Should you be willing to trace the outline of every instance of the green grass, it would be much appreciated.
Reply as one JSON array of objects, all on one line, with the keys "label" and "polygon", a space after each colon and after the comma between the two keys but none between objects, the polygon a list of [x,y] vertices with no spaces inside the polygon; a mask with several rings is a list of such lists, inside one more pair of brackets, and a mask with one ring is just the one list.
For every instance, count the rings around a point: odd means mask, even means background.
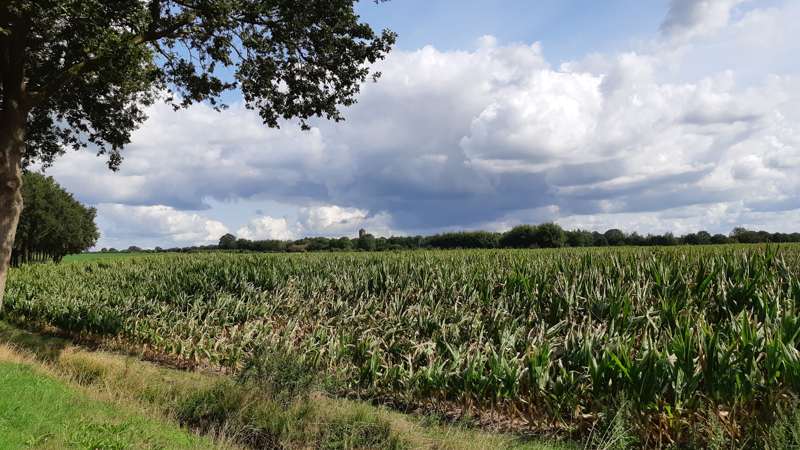
[{"label": "green grass", "polygon": [[0,449],[29,448],[58,449],[72,448],[83,449],[144,449],[215,448],[211,441],[191,434],[171,424],[146,417],[112,403],[99,401],[25,363],[0,362]]}]

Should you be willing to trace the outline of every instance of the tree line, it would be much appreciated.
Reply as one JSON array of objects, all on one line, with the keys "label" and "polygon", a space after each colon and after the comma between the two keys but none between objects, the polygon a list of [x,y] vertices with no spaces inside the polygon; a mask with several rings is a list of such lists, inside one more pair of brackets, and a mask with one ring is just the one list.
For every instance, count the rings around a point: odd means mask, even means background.
[{"label": "tree line", "polygon": [[47,177],[37,173],[28,172],[23,175],[22,193],[24,201],[24,207],[19,220],[10,262],[15,266],[28,262],[59,261],[67,254],[78,253],[93,247],[100,235],[95,223],[96,210],[81,204],[73,196],[58,185],[52,177]]},{"label": "tree line", "polygon": [[[548,248],[575,247],[640,246],[711,245],[738,243],[775,243],[800,242],[800,233],[771,233],[764,231],[755,231],[737,227],[727,235],[701,231],[678,236],[671,233],[642,235],[636,232],[627,233],[619,229],[610,229],[604,232],[581,230],[565,230],[555,222],[536,225],[519,225],[506,232],[472,231],[449,232],[432,235],[377,237],[362,230],[357,238],[343,237],[308,237],[296,240],[248,240],[229,234],[222,236],[217,245],[166,248],[156,247],[155,252],[188,252],[220,250],[258,252],[303,252],[326,251],[383,251],[427,249]],[[133,245],[126,250],[102,249],[101,252],[132,252],[147,251]]]}]

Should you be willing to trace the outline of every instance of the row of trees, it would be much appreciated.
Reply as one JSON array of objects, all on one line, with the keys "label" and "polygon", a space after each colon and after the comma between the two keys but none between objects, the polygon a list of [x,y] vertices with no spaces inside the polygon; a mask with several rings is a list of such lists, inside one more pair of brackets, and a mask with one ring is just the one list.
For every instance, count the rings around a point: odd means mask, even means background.
[{"label": "row of trees", "polygon": [[[773,233],[736,228],[728,235],[718,234],[713,235],[705,231],[676,236],[671,233],[642,235],[635,232],[626,233],[618,229],[611,229],[603,232],[580,230],[565,230],[554,222],[537,225],[520,225],[504,233],[481,231],[450,232],[427,236],[405,236],[377,237],[362,231],[357,238],[341,237],[337,238],[311,237],[291,241],[277,240],[251,240],[239,238],[229,233],[221,237],[218,245],[199,246],[163,249],[158,246],[154,251],[184,252],[218,250],[233,250],[259,252],[349,251],[353,250],[378,251],[423,249],[494,248],[549,248],[572,247],[639,246],[701,245],[737,243],[763,243],[800,242],[800,233]],[[131,247],[126,251],[143,251],[137,247]],[[102,251],[116,252],[116,249],[103,249]]]},{"label": "row of trees", "polygon": [[52,177],[46,177],[37,173],[24,173],[22,192],[25,205],[20,218],[14,242],[11,260],[13,265],[18,265],[23,263],[49,260],[60,261],[66,254],[79,253],[93,246],[99,237],[99,233],[95,223],[96,210],[83,205],[56,183]]}]

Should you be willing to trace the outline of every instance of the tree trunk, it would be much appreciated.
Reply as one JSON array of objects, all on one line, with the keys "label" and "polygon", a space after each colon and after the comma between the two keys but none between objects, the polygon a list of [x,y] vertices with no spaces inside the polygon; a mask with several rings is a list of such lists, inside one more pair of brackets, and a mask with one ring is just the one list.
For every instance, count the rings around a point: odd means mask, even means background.
[{"label": "tree trunk", "polygon": [[0,116],[5,123],[0,123],[0,310],[2,310],[6,281],[17,227],[23,206],[22,192],[21,161],[25,142],[24,137],[25,133],[24,120],[19,117],[12,117],[11,120],[7,120],[11,114]]},{"label": "tree trunk", "polygon": [[31,107],[28,101],[25,71],[26,51],[31,20],[17,15],[19,8],[11,8],[9,2],[0,0],[0,23],[4,31],[0,35],[0,311],[2,311],[6,282],[16,231],[23,205],[22,192],[21,162],[25,147],[25,136],[28,114]]}]

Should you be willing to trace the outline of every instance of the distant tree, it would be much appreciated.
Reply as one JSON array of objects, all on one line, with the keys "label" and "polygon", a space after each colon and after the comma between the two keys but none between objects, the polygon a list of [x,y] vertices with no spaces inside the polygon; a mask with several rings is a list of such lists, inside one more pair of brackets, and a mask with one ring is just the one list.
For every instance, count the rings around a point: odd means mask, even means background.
[{"label": "distant tree", "polygon": [[138,252],[142,252],[142,248],[138,247],[139,246],[132,245],[127,248],[127,252],[135,253]]},{"label": "distant tree", "polygon": [[759,233],[761,232],[752,231],[742,227],[737,227],[732,230],[730,235],[731,239],[736,242],[743,243],[754,243],[767,242],[769,237]]},{"label": "distant tree", "polygon": [[536,245],[542,248],[554,248],[563,247],[566,242],[566,235],[563,229],[558,224],[552,223],[545,223],[536,227],[534,234]]},{"label": "distant tree", "polygon": [[238,248],[261,252],[282,252],[287,250],[289,243],[285,241],[277,240],[261,240],[257,241],[246,241],[248,246],[244,247],[237,243]]},{"label": "distant tree", "polygon": [[346,237],[342,237],[340,238],[331,240],[330,245],[331,248],[337,250],[352,250],[353,246],[351,239]]},{"label": "distant tree", "polygon": [[609,246],[617,246],[625,244],[625,234],[621,230],[617,229],[609,229],[603,234]]},{"label": "distant tree", "polygon": [[[425,239],[421,236],[392,236],[388,238],[388,243],[392,248],[411,249],[419,248],[425,245]],[[499,239],[499,236],[496,238]]]},{"label": "distant tree", "polygon": [[680,239],[681,243],[691,245],[695,245],[699,244],[697,236],[695,233],[689,233],[685,235]]},{"label": "distant tree", "polygon": [[365,232],[361,233],[357,241],[357,248],[361,250],[368,251],[372,251],[376,250],[376,241],[375,237],[371,234]]},{"label": "distant tree", "polygon": [[308,251],[326,251],[331,250],[330,239],[325,237],[315,237],[311,238],[306,238],[294,243],[298,244],[305,245]]},{"label": "distant tree", "polygon": [[307,244],[297,243],[292,243],[287,246],[286,249],[287,252],[294,253],[304,252],[308,251],[308,247]]},{"label": "distant tree", "polygon": [[109,248],[108,251],[110,253],[117,253],[118,251],[117,249],[112,247],[113,248]]},{"label": "distant tree", "polygon": [[636,232],[634,232],[626,236],[625,240],[625,244],[633,246],[638,246],[647,245],[647,238],[641,235]]},{"label": "distant tree", "polygon": [[92,247],[100,236],[95,223],[96,210],[83,205],[51,178],[37,173],[24,173],[23,197],[26,205],[21,215],[13,248],[13,263],[20,264],[35,259],[47,258],[59,262],[66,254],[79,253]]},{"label": "distant tree", "polygon": [[592,245],[600,247],[607,246],[609,245],[608,241],[604,235],[596,231],[592,233]]},{"label": "distant tree", "polygon": [[730,242],[730,238],[722,234],[714,234],[710,239],[711,243],[719,245],[720,244],[726,244]]},{"label": "distant tree", "polygon": [[460,248],[495,248],[499,246],[500,234],[483,231],[469,231],[467,232],[460,232],[446,233],[429,236],[426,240],[426,245],[435,248],[449,249]]},{"label": "distant tree", "polygon": [[681,239],[685,244],[694,245],[706,245],[711,243],[711,235],[706,231],[699,231],[701,232],[687,234]]},{"label": "distant tree", "polygon": [[386,237],[377,237],[375,240],[375,251],[385,251],[390,250],[390,246]]},{"label": "distant tree", "polygon": [[537,246],[537,227],[532,225],[519,225],[504,233],[499,242],[501,247],[512,248],[528,248]]},{"label": "distant tree", "polygon": [[242,238],[238,238],[235,243],[233,247],[241,250],[255,250],[255,243],[252,241]]},{"label": "distant tree", "polygon": [[579,230],[572,230],[566,231],[566,245],[572,247],[584,247],[591,246],[593,243],[592,233],[591,232],[578,229]]},{"label": "distant tree", "polygon": [[788,235],[784,233],[777,232],[775,233],[771,233],[769,237],[769,242],[781,243],[790,242],[791,242],[789,239],[789,235]]},{"label": "distant tree", "polygon": [[743,227],[736,227],[730,232],[729,237],[733,239],[735,239],[738,243],[739,241],[739,237],[740,237],[748,233],[750,231]]},{"label": "distant tree", "polygon": [[220,249],[224,249],[228,250],[237,248],[237,238],[233,235],[228,233],[220,237],[218,246]]},{"label": "distant tree", "polygon": [[648,239],[651,243],[651,245],[667,246],[676,245],[680,242],[678,240],[670,231],[662,235],[653,235],[648,237]]},{"label": "distant tree", "polygon": [[711,239],[712,237],[710,233],[706,231],[700,231],[696,234],[697,238],[697,243],[700,245],[707,245],[711,243]]}]

